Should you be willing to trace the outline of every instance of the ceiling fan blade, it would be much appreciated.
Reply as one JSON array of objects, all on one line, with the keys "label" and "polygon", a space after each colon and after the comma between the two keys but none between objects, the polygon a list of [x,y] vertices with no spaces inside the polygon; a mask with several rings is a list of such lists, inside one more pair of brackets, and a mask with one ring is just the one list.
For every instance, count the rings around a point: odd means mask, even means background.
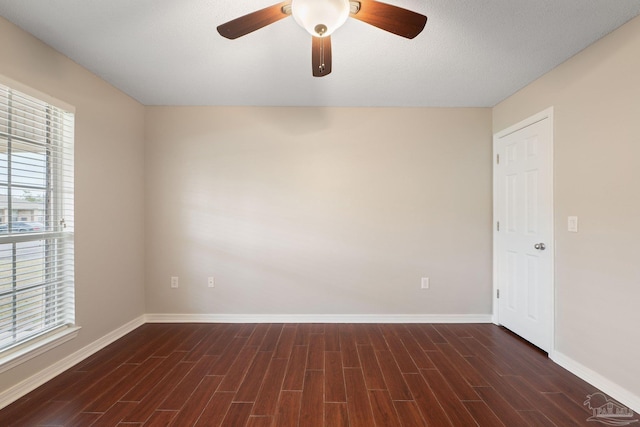
[{"label": "ceiling fan blade", "polygon": [[232,20],[217,27],[218,32],[224,37],[231,39],[235,39],[255,31],[290,15],[283,10],[283,8],[290,5],[290,1],[279,3]]},{"label": "ceiling fan blade", "polygon": [[326,36],[324,37],[312,37],[312,68],[314,77],[322,77],[331,73],[332,67],[331,42],[331,36]]},{"label": "ceiling fan blade", "polygon": [[360,6],[359,10],[350,16],[354,18],[384,30],[409,39],[415,38],[424,28],[427,21],[427,17],[421,14],[396,6],[372,0],[359,0]]}]

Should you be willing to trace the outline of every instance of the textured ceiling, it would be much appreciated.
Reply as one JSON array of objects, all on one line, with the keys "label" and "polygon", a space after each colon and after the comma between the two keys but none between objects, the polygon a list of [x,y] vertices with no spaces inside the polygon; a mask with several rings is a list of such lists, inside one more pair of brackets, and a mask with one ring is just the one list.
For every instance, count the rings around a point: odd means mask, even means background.
[{"label": "textured ceiling", "polygon": [[375,106],[435,106],[439,107],[492,106],[640,13],[640,0],[390,0],[386,2],[428,15],[429,20],[424,31],[413,40],[407,40],[352,19],[333,34],[333,73],[323,78],[311,77],[311,37],[290,17],[236,40],[227,40],[217,34],[216,25],[274,3],[278,0],[0,0],[0,14],[146,105]]}]

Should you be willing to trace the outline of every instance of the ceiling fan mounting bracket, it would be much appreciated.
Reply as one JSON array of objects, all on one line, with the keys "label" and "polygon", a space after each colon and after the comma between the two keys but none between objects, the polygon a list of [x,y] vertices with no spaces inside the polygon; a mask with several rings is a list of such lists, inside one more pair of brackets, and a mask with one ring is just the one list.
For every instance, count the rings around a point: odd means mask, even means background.
[{"label": "ceiling fan mounting bracket", "polygon": [[[360,11],[361,7],[361,2],[359,1],[350,1],[350,14],[353,15],[357,14]],[[286,15],[290,15],[292,14],[291,7],[291,3],[282,6],[281,9],[282,13]]]}]

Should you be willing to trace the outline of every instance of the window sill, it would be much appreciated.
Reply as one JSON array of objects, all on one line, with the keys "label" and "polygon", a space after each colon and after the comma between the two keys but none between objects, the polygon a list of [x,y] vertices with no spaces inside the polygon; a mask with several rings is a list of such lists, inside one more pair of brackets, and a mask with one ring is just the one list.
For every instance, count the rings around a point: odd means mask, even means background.
[{"label": "window sill", "polygon": [[4,372],[17,366],[50,350],[76,337],[81,329],[79,326],[71,326],[59,331],[34,340],[30,343],[12,350],[8,350],[5,354],[0,354],[0,373]]}]

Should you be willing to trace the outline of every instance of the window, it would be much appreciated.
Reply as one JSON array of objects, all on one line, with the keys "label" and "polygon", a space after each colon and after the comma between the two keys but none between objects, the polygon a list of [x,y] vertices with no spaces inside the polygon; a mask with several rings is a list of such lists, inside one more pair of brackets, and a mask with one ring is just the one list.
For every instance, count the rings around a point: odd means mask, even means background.
[{"label": "window", "polygon": [[70,112],[0,84],[0,357],[32,349],[34,343],[42,343],[74,326],[75,320],[74,285],[74,181],[73,149],[74,113]]}]

